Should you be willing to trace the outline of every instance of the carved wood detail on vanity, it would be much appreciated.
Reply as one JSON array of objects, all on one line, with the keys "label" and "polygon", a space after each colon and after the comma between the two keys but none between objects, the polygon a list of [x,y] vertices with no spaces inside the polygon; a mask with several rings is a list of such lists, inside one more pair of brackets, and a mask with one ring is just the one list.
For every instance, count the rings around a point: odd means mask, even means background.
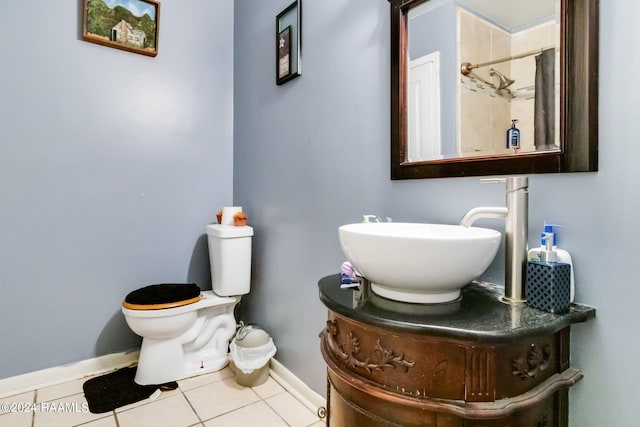
[{"label": "carved wood detail on vanity", "polygon": [[[565,364],[568,369],[568,353],[563,356],[559,347],[561,331],[554,334],[549,334],[523,339],[499,346],[496,350],[496,364],[499,368],[496,377],[496,399],[515,396],[521,394],[542,383],[556,373],[564,371],[561,367]],[[560,357],[567,357],[566,362],[558,358]]]},{"label": "carved wood detail on vanity", "polygon": [[547,369],[550,363],[552,348],[550,344],[546,344],[543,348],[539,348],[535,344],[531,344],[529,352],[521,355],[517,358],[512,360],[512,365],[513,369],[512,374],[523,379],[535,378],[540,373]]},{"label": "carved wood detail on vanity", "polygon": [[380,339],[378,339],[373,349],[376,361],[375,364],[370,356],[363,360],[357,359],[361,352],[359,340],[351,330],[340,345],[335,338],[338,334],[338,328],[335,320],[328,320],[326,330],[326,338],[331,352],[346,365],[356,368],[363,368],[367,373],[371,374],[373,370],[383,370],[386,368],[399,368],[405,372],[410,368],[415,367],[415,362],[406,360],[402,351],[398,355],[392,348],[385,348],[382,344]]},{"label": "carved wood detail on vanity", "polygon": [[328,309],[328,321],[320,336],[320,349],[327,366],[327,427],[568,427],[569,388],[582,379],[582,373],[570,367],[570,327],[574,324],[595,318],[595,308],[574,303],[566,314],[545,313],[526,306],[512,306],[501,302],[502,292],[493,287],[473,283],[463,289],[461,300],[449,305],[432,306],[391,301],[373,294],[366,281],[356,290],[340,289],[340,277],[337,273],[319,280],[320,299]]},{"label": "carved wood detail on vanity", "polygon": [[495,400],[495,361],[493,348],[486,348],[474,346],[467,347],[466,379],[465,396],[465,401],[491,401]]},{"label": "carved wood detail on vanity", "polygon": [[465,368],[466,351],[464,347],[454,342],[444,342],[426,337],[411,336],[408,340],[405,336],[362,324],[332,313],[322,334],[326,352],[334,362],[347,370],[350,374],[373,382],[401,394],[418,397],[425,396],[434,396],[450,399],[465,399]]},{"label": "carved wood detail on vanity", "polygon": [[563,403],[569,387],[582,378],[582,374],[574,369],[560,370],[568,361],[558,359],[568,357],[568,329],[557,332],[509,342],[480,343],[397,331],[361,323],[330,311],[327,325],[320,335],[322,352],[328,368],[328,425],[335,427],[369,426],[502,427],[546,427],[566,426],[568,409]]}]

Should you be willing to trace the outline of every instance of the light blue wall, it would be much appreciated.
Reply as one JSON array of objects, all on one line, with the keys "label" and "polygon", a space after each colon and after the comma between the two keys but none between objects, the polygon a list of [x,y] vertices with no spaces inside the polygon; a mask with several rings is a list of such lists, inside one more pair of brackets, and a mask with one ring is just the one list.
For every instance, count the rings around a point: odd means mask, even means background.
[{"label": "light blue wall", "polygon": [[[359,220],[359,214],[372,213],[409,221],[456,222],[471,206],[504,204],[502,186],[481,185],[476,178],[392,182],[389,178],[389,9],[387,0],[306,0],[303,4],[303,75],[281,87],[275,86],[274,18],[290,0],[235,0],[235,50],[234,201],[246,207],[255,229],[254,280],[251,296],[244,301],[246,316],[267,326],[278,347],[277,358],[320,393],[325,393],[325,372],[319,349],[318,333],[325,326],[326,310],[318,299],[316,282],[320,277],[337,272],[343,258],[338,244],[337,226]],[[573,327],[572,364],[585,372],[585,379],[570,390],[572,427],[633,426],[640,372],[634,368],[640,348],[635,316],[640,295],[636,275],[636,248],[640,230],[639,146],[634,137],[640,134],[637,105],[640,90],[628,74],[640,61],[633,48],[640,32],[635,22],[640,13],[640,3],[628,0],[601,1],[600,108],[600,168],[599,173],[531,176],[530,181],[530,244],[537,244],[535,236],[544,220],[564,224],[560,245],[571,251],[575,263],[578,301],[598,306],[597,320]],[[488,275],[499,280],[503,263],[497,262]],[[502,228],[500,223],[486,222],[487,226]]]},{"label": "light blue wall", "polygon": [[0,16],[3,40],[0,46],[0,302],[0,378],[51,367],[139,346],[139,339],[130,332],[120,312],[120,305],[127,292],[149,283],[196,281],[210,288],[205,229],[220,207],[232,202],[233,0],[162,1],[158,57],[152,58],[83,42],[79,30],[82,2],[66,1],[4,2]]}]

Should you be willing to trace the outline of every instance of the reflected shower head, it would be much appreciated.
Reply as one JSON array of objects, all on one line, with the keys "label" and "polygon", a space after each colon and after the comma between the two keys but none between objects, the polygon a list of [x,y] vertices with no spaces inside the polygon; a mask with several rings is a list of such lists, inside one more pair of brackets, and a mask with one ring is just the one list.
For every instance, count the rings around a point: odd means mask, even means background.
[{"label": "reflected shower head", "polygon": [[499,91],[507,88],[515,82],[515,80],[513,80],[507,77],[498,71],[492,68],[491,68],[489,72],[490,77],[491,76],[495,76],[494,75],[498,77],[500,81],[496,91]]}]

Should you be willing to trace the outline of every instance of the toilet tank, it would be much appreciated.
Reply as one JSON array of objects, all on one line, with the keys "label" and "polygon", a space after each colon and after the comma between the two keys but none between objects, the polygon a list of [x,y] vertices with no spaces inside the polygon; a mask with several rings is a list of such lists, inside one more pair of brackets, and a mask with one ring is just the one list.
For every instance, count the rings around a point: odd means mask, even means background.
[{"label": "toilet tank", "polygon": [[235,226],[215,224],[209,224],[206,228],[208,243],[213,293],[222,296],[234,296],[247,294],[250,290],[251,262],[251,249],[253,228],[249,226]]}]

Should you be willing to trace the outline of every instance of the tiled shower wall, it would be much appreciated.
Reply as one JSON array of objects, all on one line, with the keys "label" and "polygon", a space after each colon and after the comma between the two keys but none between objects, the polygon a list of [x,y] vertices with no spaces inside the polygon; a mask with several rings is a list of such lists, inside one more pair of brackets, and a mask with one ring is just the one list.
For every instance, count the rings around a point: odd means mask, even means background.
[{"label": "tiled shower wall", "polygon": [[[518,119],[517,125],[521,132],[521,151],[535,151],[533,126],[535,67],[535,55],[524,58],[475,69],[474,73],[479,79],[470,78],[460,75],[458,97],[458,120],[460,131],[458,135],[458,152],[463,155],[506,154],[505,135],[513,119]],[[542,47],[559,45],[559,27],[556,21],[552,21],[512,34],[461,8],[458,8],[458,62],[484,63],[516,55]],[[511,94],[500,95],[484,82],[496,83],[497,78],[489,75],[491,67],[516,81],[509,87]],[[559,86],[559,74],[555,83]],[[559,113],[555,118],[559,123]],[[555,105],[559,107],[559,98]],[[560,67],[556,66],[557,74]]]}]

